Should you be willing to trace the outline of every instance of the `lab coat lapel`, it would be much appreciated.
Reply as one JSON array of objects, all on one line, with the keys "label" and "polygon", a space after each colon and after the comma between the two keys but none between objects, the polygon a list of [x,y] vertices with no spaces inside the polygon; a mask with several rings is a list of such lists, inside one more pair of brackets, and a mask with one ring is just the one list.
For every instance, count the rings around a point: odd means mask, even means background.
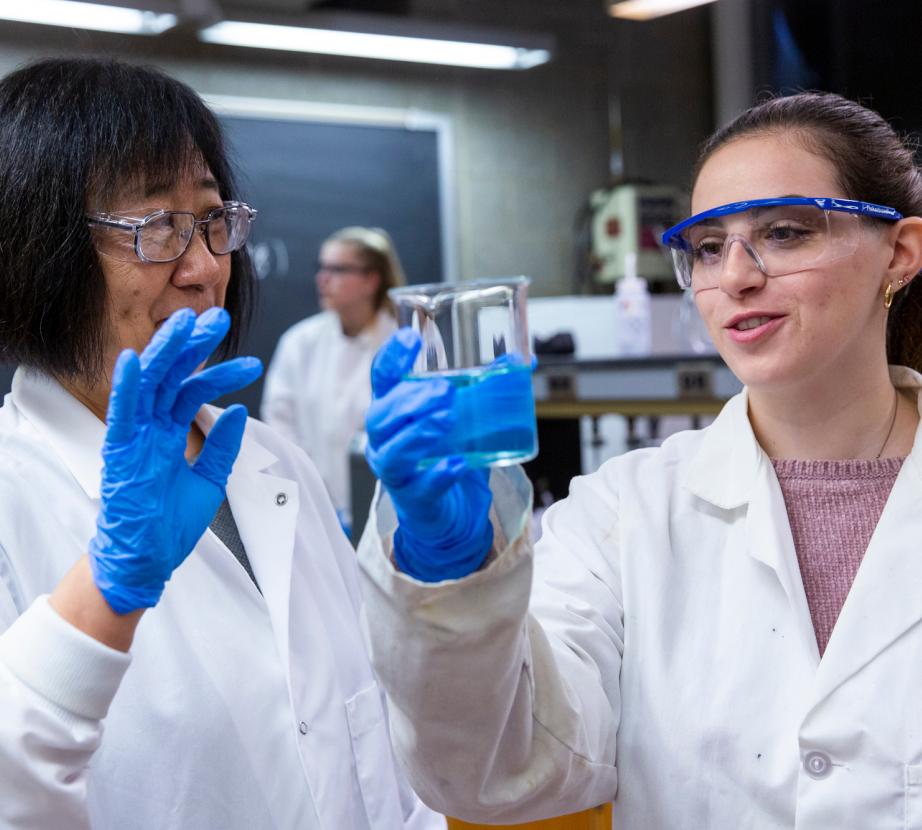
[{"label": "lab coat lapel", "polygon": [[724,510],[746,509],[744,537],[745,552],[773,571],[787,599],[804,647],[814,664],[820,660],[782,493],[770,461],[758,443],[748,418],[748,397],[745,390],[729,401],[709,429],[693,462],[685,482],[687,488],[697,496]]},{"label": "lab coat lapel", "polygon": [[[917,448],[903,464],[832,633],[817,674],[817,700],[828,695],[867,664],[922,618],[922,485],[922,459]],[[916,438],[916,448],[920,447],[921,426]]]},{"label": "lab coat lapel", "polygon": [[746,541],[749,554],[774,571],[787,598],[794,620],[794,629],[798,632],[799,640],[811,665],[816,666],[820,659],[813,623],[808,604],[782,492],[770,460],[763,452],[746,520]]},{"label": "lab coat lapel", "polygon": [[[226,493],[238,530],[258,584],[266,602],[278,645],[287,670],[289,666],[289,612],[293,553],[299,505],[298,484],[294,481],[265,472],[278,459],[247,432],[227,484]],[[215,416],[215,411],[208,407],[202,410],[199,421],[205,432]]]}]

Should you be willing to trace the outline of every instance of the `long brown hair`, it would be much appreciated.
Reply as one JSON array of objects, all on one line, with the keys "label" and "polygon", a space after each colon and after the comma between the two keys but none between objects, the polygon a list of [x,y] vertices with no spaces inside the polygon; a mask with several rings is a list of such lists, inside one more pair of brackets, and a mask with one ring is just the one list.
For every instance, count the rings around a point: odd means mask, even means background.
[{"label": "long brown hair", "polygon": [[[905,216],[922,216],[922,176],[914,161],[914,143],[900,137],[881,115],[857,103],[832,93],[800,93],[793,95],[768,99],[747,110],[712,135],[702,146],[693,174],[694,183],[707,159],[725,144],[744,137],[768,134],[790,134],[808,150],[831,163],[846,197],[893,207]],[[894,297],[887,324],[887,358],[890,363],[905,365],[922,372],[922,279],[915,279]]]}]

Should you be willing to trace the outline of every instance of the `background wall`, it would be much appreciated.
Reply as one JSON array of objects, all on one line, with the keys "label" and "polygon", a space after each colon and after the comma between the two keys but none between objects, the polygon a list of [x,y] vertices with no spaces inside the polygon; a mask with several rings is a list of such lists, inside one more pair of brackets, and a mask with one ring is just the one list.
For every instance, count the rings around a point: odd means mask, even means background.
[{"label": "background wall", "polygon": [[159,65],[205,94],[225,94],[427,110],[448,115],[454,124],[457,197],[459,272],[463,278],[522,272],[533,276],[535,294],[569,293],[574,269],[574,224],[591,190],[609,183],[609,104],[620,103],[626,175],[684,184],[696,144],[711,127],[708,10],[701,9],[644,24],[617,22],[605,15],[601,0],[419,0],[411,4],[413,16],[443,21],[541,31],[556,36],[558,49],[551,63],[521,73],[472,70],[239,49],[198,44],[189,33],[175,32],[154,39],[130,38],[0,22],[0,74],[31,58],[51,54],[104,52]]},{"label": "background wall", "polygon": [[[611,183],[610,162],[614,154],[626,179],[685,184],[697,144],[712,128],[710,8],[706,7],[645,23],[615,21],[606,14],[602,0],[404,0],[361,3],[357,0],[330,0],[317,5],[351,5],[366,11],[392,8],[424,20],[541,32],[557,39],[553,61],[525,72],[487,71],[232,48],[198,43],[191,31],[175,30],[156,38],[127,37],[0,21],[0,75],[31,59],[50,55],[106,54],[160,66],[203,94],[247,96],[430,111],[451,118],[454,141],[457,273],[463,278],[502,274],[527,274],[533,278],[533,296],[573,294],[578,256],[585,257],[585,248],[577,250],[590,192]],[[305,274],[302,307],[290,309],[294,317],[305,316],[316,307],[312,275]],[[0,394],[5,393],[14,368],[0,363]],[[292,1],[265,0],[260,6],[293,9]]]}]

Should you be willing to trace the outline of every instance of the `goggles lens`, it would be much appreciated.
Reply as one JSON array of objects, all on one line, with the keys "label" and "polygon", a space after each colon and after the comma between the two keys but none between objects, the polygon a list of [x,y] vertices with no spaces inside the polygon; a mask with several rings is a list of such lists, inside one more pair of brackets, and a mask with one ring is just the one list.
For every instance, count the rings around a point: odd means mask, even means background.
[{"label": "goggles lens", "polygon": [[[664,237],[671,250],[676,276],[681,287],[699,290],[717,287],[725,263],[737,242],[741,252],[745,252],[767,277],[788,275],[829,264],[853,254],[857,249],[867,224],[862,221],[862,213],[853,210],[825,209],[816,204],[817,200],[804,199],[792,204],[778,198],[762,204],[755,202],[741,203],[741,209],[733,211],[733,205],[708,211],[671,229]],[[894,210],[895,216],[882,218],[901,218]],[[840,202],[836,204],[860,204]]]}]

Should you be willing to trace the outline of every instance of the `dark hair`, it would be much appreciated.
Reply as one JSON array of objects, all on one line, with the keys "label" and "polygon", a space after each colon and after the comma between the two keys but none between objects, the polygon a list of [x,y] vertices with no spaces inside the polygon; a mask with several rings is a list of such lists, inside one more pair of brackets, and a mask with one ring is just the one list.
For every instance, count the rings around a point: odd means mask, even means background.
[{"label": "dark hair", "polygon": [[[722,146],[737,139],[766,134],[792,134],[806,149],[829,162],[834,168],[845,197],[893,207],[905,216],[922,216],[922,177],[914,161],[914,144],[900,137],[882,116],[864,106],[835,94],[806,92],[766,100],[749,109],[713,134],[702,146],[693,174],[693,182],[711,155]],[[887,361],[922,371],[922,280],[916,279],[894,297],[887,324]]]},{"label": "dark hair", "polygon": [[[0,82],[0,356],[58,376],[96,379],[102,370],[103,350],[109,325],[106,285],[86,220],[87,208],[128,185],[170,186],[205,162],[215,177],[223,200],[236,198],[235,185],[217,119],[192,89],[158,70],[108,59],[65,58],[40,60],[12,72]],[[222,357],[234,352],[251,313],[253,283],[250,259],[243,249],[231,255],[231,275],[224,303],[232,318],[231,330],[221,348]]]}]

